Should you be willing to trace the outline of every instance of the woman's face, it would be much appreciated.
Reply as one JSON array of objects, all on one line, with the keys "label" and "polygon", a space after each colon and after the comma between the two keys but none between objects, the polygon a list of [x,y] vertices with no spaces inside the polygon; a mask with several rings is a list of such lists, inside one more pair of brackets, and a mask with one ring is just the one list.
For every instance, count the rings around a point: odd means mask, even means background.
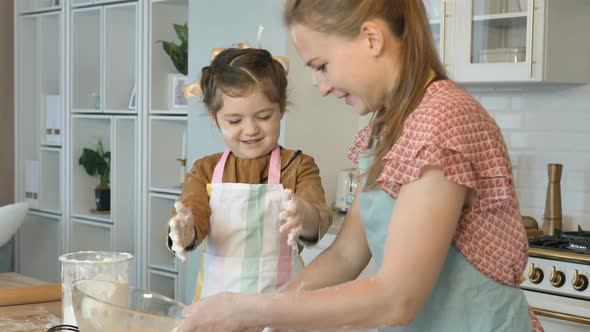
[{"label": "woman's face", "polygon": [[325,96],[331,93],[338,98],[343,100],[361,115],[376,111],[383,105],[384,93],[388,88],[386,79],[387,75],[384,74],[383,57],[376,57],[370,41],[362,34],[352,39],[336,35],[331,35],[313,30],[301,24],[296,24],[291,27],[291,34],[295,47],[306,65],[314,70],[320,93]]}]

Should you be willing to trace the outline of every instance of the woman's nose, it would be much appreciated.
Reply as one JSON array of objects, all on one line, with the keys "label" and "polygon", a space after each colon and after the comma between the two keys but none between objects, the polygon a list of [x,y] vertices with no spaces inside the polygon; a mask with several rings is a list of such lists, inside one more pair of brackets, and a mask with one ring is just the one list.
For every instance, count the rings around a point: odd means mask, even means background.
[{"label": "woman's nose", "polygon": [[322,96],[326,96],[332,92],[334,88],[326,78],[322,75],[316,75],[316,78],[318,86],[320,93]]}]

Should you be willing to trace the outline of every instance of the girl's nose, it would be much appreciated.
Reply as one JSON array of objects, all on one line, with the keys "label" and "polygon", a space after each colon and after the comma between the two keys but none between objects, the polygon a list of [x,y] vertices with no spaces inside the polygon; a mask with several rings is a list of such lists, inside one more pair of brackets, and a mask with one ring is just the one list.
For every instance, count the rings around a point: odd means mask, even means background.
[{"label": "girl's nose", "polygon": [[322,75],[316,75],[316,79],[320,93],[322,96],[326,96],[332,92],[334,88],[326,78]]},{"label": "girl's nose", "polygon": [[257,134],[258,134],[260,128],[256,122],[257,121],[247,121],[244,128],[244,133],[249,136],[253,136]]}]

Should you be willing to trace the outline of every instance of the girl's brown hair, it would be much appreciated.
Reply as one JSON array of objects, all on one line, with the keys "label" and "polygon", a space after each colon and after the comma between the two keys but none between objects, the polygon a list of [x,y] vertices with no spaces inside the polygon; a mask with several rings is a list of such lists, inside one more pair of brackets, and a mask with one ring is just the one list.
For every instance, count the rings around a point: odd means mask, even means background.
[{"label": "girl's brown hair", "polygon": [[210,65],[202,68],[200,83],[204,103],[208,112],[214,116],[223,106],[222,93],[234,98],[247,96],[256,88],[260,88],[269,101],[279,104],[281,113],[285,111],[287,100],[287,80],[285,70],[281,63],[274,59],[267,50],[251,48],[228,48],[219,53],[213,60]]},{"label": "girl's brown hair", "polygon": [[382,160],[401,134],[406,119],[419,104],[431,77],[432,70],[437,79],[447,79],[446,71],[439,58],[432,36],[425,9],[422,0],[287,0],[284,15],[287,26],[299,24],[320,32],[353,38],[360,33],[362,24],[367,20],[380,19],[386,22],[391,32],[400,42],[399,77],[382,108],[376,111],[371,122],[371,133],[370,142],[374,144],[371,153],[374,159],[367,172],[366,188],[372,188],[383,167]]}]

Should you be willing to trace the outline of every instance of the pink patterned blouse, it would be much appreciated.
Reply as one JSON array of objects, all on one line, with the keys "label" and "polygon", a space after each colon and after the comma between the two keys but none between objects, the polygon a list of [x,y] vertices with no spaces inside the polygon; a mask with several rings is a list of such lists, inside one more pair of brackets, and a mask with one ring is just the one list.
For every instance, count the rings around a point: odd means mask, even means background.
[{"label": "pink patterned blouse", "polygon": [[[528,245],[526,232],[521,222],[520,212],[512,177],[512,168],[508,152],[499,128],[492,118],[475,99],[450,80],[440,80],[429,85],[419,106],[406,120],[401,136],[383,159],[383,170],[377,179],[377,186],[396,200],[400,186],[419,179],[422,168],[427,165],[439,166],[450,181],[475,190],[477,198],[470,207],[463,210],[452,242],[473,266],[485,275],[502,284],[517,287],[526,265]],[[369,144],[370,130],[368,126],[357,133],[354,143],[348,154],[349,159],[358,164],[359,152],[366,151]],[[536,332],[543,330],[531,312]]]}]

